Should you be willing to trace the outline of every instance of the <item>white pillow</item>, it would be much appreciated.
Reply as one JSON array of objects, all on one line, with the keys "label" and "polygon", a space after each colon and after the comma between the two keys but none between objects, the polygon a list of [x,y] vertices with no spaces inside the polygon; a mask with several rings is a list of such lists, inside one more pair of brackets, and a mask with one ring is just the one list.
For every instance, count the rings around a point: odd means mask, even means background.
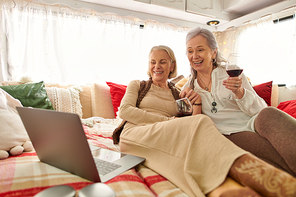
[{"label": "white pillow", "polygon": [[20,146],[23,145],[26,141],[30,141],[28,135],[18,114],[16,110],[16,106],[22,106],[20,102],[16,99],[15,99],[10,95],[6,92],[4,90],[0,89],[0,141],[0,150],[3,150],[8,151],[12,148],[16,146]]}]

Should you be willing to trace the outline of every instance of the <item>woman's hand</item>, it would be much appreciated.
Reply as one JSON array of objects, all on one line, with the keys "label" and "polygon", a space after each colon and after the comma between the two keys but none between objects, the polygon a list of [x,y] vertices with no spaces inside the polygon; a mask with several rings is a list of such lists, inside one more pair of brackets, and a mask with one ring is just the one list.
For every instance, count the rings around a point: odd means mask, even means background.
[{"label": "woman's hand", "polygon": [[226,86],[224,87],[230,90],[235,94],[238,99],[241,99],[243,97],[244,93],[244,89],[245,88],[241,87],[242,83],[242,78],[238,77],[228,77],[227,79],[222,82],[222,85]]},{"label": "woman's hand", "polygon": [[192,115],[201,114],[201,108],[202,104],[200,95],[191,89],[191,88],[188,87],[186,88],[182,91],[181,90],[180,97],[182,98],[187,97],[190,101],[193,106],[193,110]]},{"label": "woman's hand", "polygon": [[186,87],[185,89],[181,91],[179,97],[180,95],[180,99],[181,98],[187,97],[190,101],[192,105],[195,103],[199,104],[200,102],[201,104],[201,99],[200,95],[191,89],[192,88]]}]

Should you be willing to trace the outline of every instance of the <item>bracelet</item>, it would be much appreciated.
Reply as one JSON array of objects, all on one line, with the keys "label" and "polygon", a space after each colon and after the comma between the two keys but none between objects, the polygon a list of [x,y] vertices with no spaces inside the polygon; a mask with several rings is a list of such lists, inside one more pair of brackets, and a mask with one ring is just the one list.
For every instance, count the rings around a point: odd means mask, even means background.
[{"label": "bracelet", "polygon": [[193,103],[194,106],[198,106],[202,105],[202,103]]}]

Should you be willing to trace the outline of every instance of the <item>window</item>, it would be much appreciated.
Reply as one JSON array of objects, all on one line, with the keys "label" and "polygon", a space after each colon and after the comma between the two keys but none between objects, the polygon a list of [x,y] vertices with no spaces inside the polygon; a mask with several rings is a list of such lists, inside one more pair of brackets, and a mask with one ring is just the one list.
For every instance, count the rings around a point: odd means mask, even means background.
[{"label": "window", "polygon": [[122,17],[115,15],[97,13],[93,11],[87,11],[75,10],[66,6],[57,6],[27,2],[23,0],[15,0],[16,6],[8,4],[2,4],[1,14],[0,45],[5,49],[1,51],[1,73],[0,80],[19,80],[25,76],[31,77],[35,81],[42,80],[49,83],[86,84],[109,81],[126,84],[135,79],[148,79],[147,71],[148,69],[148,54],[151,48],[156,45],[167,45],[174,51],[177,58],[178,74],[189,75],[189,64],[185,52],[185,37],[188,29],[167,24],[163,24],[153,21],[140,21],[139,19],[130,17]]}]

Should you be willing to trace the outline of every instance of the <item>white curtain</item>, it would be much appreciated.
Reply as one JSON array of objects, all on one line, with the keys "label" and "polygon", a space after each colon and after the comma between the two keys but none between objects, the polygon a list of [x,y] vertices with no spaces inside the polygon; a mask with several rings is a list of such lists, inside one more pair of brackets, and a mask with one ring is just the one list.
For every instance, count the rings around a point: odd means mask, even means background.
[{"label": "white curtain", "polygon": [[[147,79],[148,61],[148,54],[150,49],[155,45],[166,45],[172,48],[177,58],[178,70],[178,74],[189,75],[189,64],[185,54],[185,38],[186,34],[189,29],[167,24],[162,24],[155,21],[142,21],[137,18],[127,17],[122,17],[112,14],[104,14],[89,10],[79,10],[63,5],[48,5],[43,3],[25,0],[2,0],[0,12],[1,16],[0,43],[1,51],[0,55],[1,61],[1,70],[0,81],[11,80],[19,80],[24,76],[29,77],[34,81],[38,81],[42,80],[49,83],[82,84],[90,84],[96,82],[101,82],[110,81],[123,84],[128,84],[130,80],[137,79]],[[144,24],[144,29],[139,26]]]},{"label": "white curtain", "polygon": [[294,19],[283,21],[278,23],[274,23],[275,15],[270,15],[243,25],[237,28],[230,28],[222,32],[214,32],[219,43],[219,48],[226,58],[232,52],[239,52],[244,58],[240,65],[244,68],[244,73],[248,76],[252,84],[258,84],[271,81],[276,84],[286,84],[286,86],[296,86],[296,38],[295,40],[296,32],[296,22],[294,8],[291,8],[294,10],[287,10],[287,12],[294,14]]}]

